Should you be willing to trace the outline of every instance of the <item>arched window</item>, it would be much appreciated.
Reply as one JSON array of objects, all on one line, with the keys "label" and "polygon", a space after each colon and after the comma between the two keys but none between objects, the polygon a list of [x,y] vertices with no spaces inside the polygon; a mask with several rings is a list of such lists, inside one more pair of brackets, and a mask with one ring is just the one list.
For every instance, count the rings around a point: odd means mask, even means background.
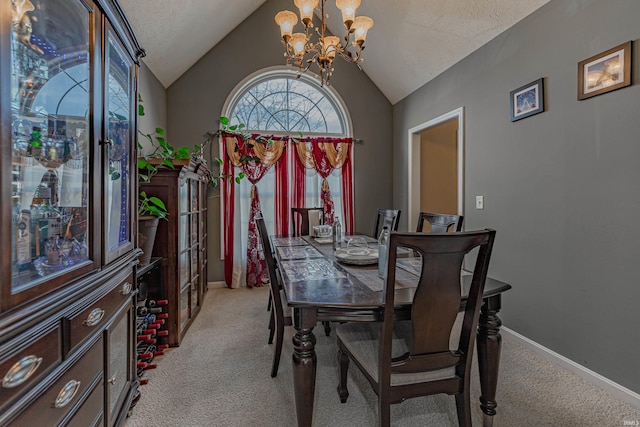
[{"label": "arched window", "polygon": [[[305,74],[301,75],[290,67],[277,66],[261,70],[247,77],[234,88],[223,108],[222,116],[229,117],[231,124],[243,124],[247,133],[269,136],[290,136],[347,138],[351,136],[351,121],[344,103],[338,93],[331,87],[322,87],[316,78]],[[236,187],[235,208],[235,222],[238,232],[234,234],[234,247],[242,248],[239,252],[234,250],[233,288],[239,286],[245,281],[244,263],[245,265],[250,205],[251,184],[245,179]],[[273,167],[256,185],[260,196],[260,202],[266,225],[270,233],[275,233],[275,212],[276,208],[275,191],[275,171]],[[314,169],[305,169],[305,194],[303,206],[321,206],[321,187],[322,179]],[[343,178],[341,169],[335,169],[327,179],[333,201],[336,215],[343,219],[342,186]],[[289,153],[288,162],[294,161],[293,153]],[[240,256],[243,262],[238,263]]]},{"label": "arched window", "polygon": [[231,123],[243,123],[250,132],[266,134],[290,134],[299,132],[307,136],[316,135],[351,136],[351,123],[344,104],[337,92],[330,87],[321,87],[315,78],[306,74],[298,75],[298,72],[288,67],[273,67],[250,75],[235,88],[223,109],[223,115],[230,118]]}]

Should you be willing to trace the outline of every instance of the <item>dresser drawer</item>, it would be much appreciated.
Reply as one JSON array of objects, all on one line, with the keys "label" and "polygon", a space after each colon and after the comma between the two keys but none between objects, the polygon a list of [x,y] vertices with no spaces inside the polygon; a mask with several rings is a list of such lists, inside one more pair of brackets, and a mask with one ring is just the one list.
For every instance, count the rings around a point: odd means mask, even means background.
[{"label": "dresser drawer", "polygon": [[102,424],[102,421],[104,417],[103,407],[104,403],[104,385],[103,381],[100,381],[80,408],[73,416],[69,422],[64,427],[94,427]]},{"label": "dresser drawer", "polygon": [[[39,328],[39,332],[30,331],[3,345],[0,349],[0,374],[2,378],[2,383],[0,387],[0,409],[4,408],[34,385],[56,366],[61,363],[61,331],[59,322],[46,329]],[[26,346],[17,343],[31,343]]]},{"label": "dresser drawer", "polygon": [[13,427],[52,426],[58,425],[62,420],[84,395],[97,377],[103,375],[103,342],[100,338],[69,370],[50,387],[23,413],[10,424]]},{"label": "dresser drawer", "polygon": [[133,275],[130,275],[113,289],[108,293],[90,305],[85,309],[79,313],[69,318],[69,336],[70,350],[74,349],[80,343],[95,332],[104,328],[104,324],[114,315],[119,307],[127,300],[131,300],[131,296],[134,286]]}]

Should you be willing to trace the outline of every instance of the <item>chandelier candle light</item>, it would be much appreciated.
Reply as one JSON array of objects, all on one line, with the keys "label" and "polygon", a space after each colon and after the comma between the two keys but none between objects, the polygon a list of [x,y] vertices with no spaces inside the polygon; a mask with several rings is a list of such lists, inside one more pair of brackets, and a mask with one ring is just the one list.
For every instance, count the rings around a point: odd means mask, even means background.
[{"label": "chandelier candle light", "polygon": [[[276,13],[275,20],[280,27],[283,44],[286,50],[284,54],[288,63],[292,63],[299,67],[301,73],[307,71],[313,62],[317,64],[320,73],[321,85],[328,84],[333,71],[333,61],[337,55],[349,62],[353,62],[361,69],[360,64],[363,60],[361,55],[368,30],[373,27],[373,20],[365,16],[355,16],[356,10],[362,0],[336,0],[336,6],[342,11],[342,17],[347,33],[342,44],[339,37],[325,35],[327,16],[324,11],[325,0],[294,0],[294,4],[300,10],[300,19],[305,28],[305,33],[293,33],[294,26],[299,22],[296,14],[287,10]],[[321,23],[320,27],[313,27],[313,14],[320,2]],[[312,41],[312,27],[318,37],[318,41]]]}]

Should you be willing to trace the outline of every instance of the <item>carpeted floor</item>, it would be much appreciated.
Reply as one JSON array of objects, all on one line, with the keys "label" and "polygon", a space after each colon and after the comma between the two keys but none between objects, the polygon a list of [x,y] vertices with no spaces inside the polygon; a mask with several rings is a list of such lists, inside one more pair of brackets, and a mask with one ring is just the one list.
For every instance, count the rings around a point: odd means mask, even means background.
[{"label": "carpeted floor", "polygon": [[[188,332],[180,347],[168,350],[165,355],[154,359],[158,367],[145,373],[150,383],[141,387],[142,396],[127,422],[126,427],[146,427],[154,425],[187,427],[232,426],[296,426],[296,420],[292,385],[291,340],[293,328],[287,328],[279,372],[277,378],[270,378],[273,346],[267,344],[268,332],[267,287],[250,289],[211,288],[206,296],[203,308]],[[606,393],[573,374],[548,362],[516,342],[504,337],[497,399],[498,405],[494,423],[495,427],[536,427],[549,426],[612,427],[637,424],[640,420],[640,411]],[[356,368],[350,370],[349,387],[350,395],[346,404],[340,404],[336,391],[337,379],[336,346],[333,337],[326,337],[318,327],[316,348],[318,361],[314,418],[314,426],[333,427],[367,427],[376,425],[376,397],[369,385]],[[392,407],[392,426],[457,426],[454,398],[446,394],[410,400]],[[480,393],[476,370],[472,376],[473,425],[481,426],[482,415],[477,402]]]}]

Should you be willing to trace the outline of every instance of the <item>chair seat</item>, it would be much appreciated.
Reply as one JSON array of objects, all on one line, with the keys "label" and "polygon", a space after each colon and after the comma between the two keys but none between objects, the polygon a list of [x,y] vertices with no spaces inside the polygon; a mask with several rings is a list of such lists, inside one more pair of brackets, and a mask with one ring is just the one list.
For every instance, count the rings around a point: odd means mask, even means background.
[{"label": "chair seat", "polygon": [[[381,323],[354,323],[340,324],[336,329],[337,337],[351,355],[353,360],[357,360],[363,369],[377,382],[378,378],[378,362],[379,340]],[[426,372],[391,374],[391,385],[396,386],[451,378],[455,377],[455,367]],[[398,357],[409,351],[412,335],[411,321],[394,322],[392,349],[392,357]]]}]

